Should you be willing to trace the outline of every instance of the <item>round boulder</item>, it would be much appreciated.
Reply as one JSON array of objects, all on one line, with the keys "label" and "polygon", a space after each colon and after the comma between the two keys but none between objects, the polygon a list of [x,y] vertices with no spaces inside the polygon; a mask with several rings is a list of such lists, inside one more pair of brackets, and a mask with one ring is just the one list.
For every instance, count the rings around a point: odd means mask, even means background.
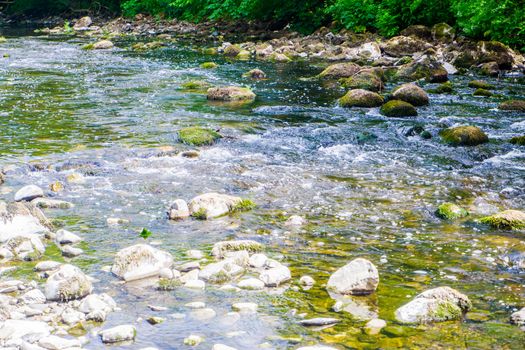
[{"label": "round boulder", "polygon": [[123,249],[116,254],[111,270],[111,272],[120,278],[126,281],[131,281],[145,278],[158,276],[161,270],[165,268],[171,269],[173,265],[173,258],[170,253],[154,248],[146,244],[137,244]]},{"label": "round boulder", "polygon": [[427,93],[420,87],[412,83],[407,83],[409,84],[404,84],[398,87],[393,91],[393,95],[394,99],[404,101],[409,103],[415,106],[423,106],[429,104],[429,98]]},{"label": "round boulder", "polygon": [[474,146],[482,144],[488,142],[488,137],[480,128],[473,126],[460,126],[446,129],[440,132],[440,135],[445,142],[452,145],[457,146]]},{"label": "round boulder", "polygon": [[229,86],[225,87],[217,87],[211,88],[207,90],[207,96],[208,100],[225,101],[236,101],[251,100],[255,99],[256,95],[248,88],[239,87],[235,86]]},{"label": "round boulder", "polygon": [[235,209],[236,206],[242,202],[241,198],[224,194],[214,193],[207,193],[198,196],[192,199],[189,204],[190,214],[195,217],[204,219],[218,217],[227,214]]},{"label": "round boulder", "polygon": [[383,97],[377,93],[362,89],[355,89],[351,90],[338,101],[342,107],[367,107],[369,108],[374,107],[378,107],[382,105],[384,101]]},{"label": "round boulder", "polygon": [[417,116],[417,111],[413,105],[407,102],[398,100],[392,100],[381,106],[380,113],[388,117],[408,117]]},{"label": "round boulder", "polygon": [[350,62],[343,63],[339,63],[335,64],[329,66],[320,73],[318,77],[323,78],[332,79],[347,78],[352,76],[358,72],[362,67],[354,63]]},{"label": "round boulder", "polygon": [[46,299],[52,301],[67,301],[82,298],[91,293],[92,289],[92,284],[86,275],[76,266],[66,264],[60,266],[57,271],[51,274],[47,280],[45,286],[45,291]]},{"label": "round boulder", "polygon": [[376,290],[379,283],[379,275],[376,267],[370,261],[363,258],[357,258],[341,268],[331,275],[327,284],[327,289],[340,294],[363,295],[371,294]]}]

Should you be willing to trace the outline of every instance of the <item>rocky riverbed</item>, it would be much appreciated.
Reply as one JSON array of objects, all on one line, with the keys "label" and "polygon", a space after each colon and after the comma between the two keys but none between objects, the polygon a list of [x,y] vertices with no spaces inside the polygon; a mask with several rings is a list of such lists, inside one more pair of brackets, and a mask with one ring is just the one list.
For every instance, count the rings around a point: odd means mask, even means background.
[{"label": "rocky riverbed", "polygon": [[11,29],[0,47],[2,168],[0,238],[0,347],[8,349],[95,349],[107,346],[135,349],[319,349],[436,347],[441,348],[521,348],[525,340],[524,277],[525,181],[523,56],[498,43],[475,42],[459,37],[447,26],[407,28],[400,37],[388,39],[322,29],[308,37],[282,31],[266,38],[261,30],[242,37],[180,22],[158,22],[141,17],[133,21],[118,20],[96,24],[88,17],[48,30]]}]

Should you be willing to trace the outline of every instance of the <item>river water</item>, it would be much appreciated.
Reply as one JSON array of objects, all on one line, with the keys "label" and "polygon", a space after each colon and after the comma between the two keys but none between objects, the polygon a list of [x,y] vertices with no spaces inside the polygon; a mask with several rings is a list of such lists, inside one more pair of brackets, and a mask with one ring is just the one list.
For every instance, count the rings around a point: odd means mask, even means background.
[{"label": "river water", "polygon": [[[525,273],[504,263],[505,255],[525,254],[524,233],[499,231],[476,223],[474,219],[498,210],[525,208],[525,148],[505,142],[511,137],[525,134],[525,115],[497,110],[497,103],[508,98],[525,98],[525,85],[522,78],[487,79],[497,87],[495,98],[472,97],[468,76],[452,77],[456,94],[430,94],[431,105],[420,108],[417,119],[391,119],[380,116],[377,109],[341,109],[336,100],[345,92],[333,84],[309,79],[321,71],[323,64],[303,62],[287,64],[233,61],[197,53],[190,45],[179,44],[146,53],[131,52],[129,42],[118,43],[120,48],[107,51],[84,51],[80,47],[88,41],[79,38],[13,35],[0,48],[0,76],[0,159],[7,175],[1,197],[12,201],[14,190],[33,183],[45,189],[56,180],[65,184],[65,190],[57,194],[48,190],[46,195],[73,202],[74,209],[45,211],[55,224],[83,236],[85,254],[71,261],[96,279],[95,290],[111,294],[123,310],[110,314],[103,328],[130,322],[137,327],[137,341],[121,348],[134,349],[151,346],[161,349],[186,349],[182,339],[197,333],[206,339],[197,349],[209,349],[217,342],[241,349],[271,348],[284,349],[320,342],[342,349],[415,348],[523,349],[525,334],[508,322],[509,314],[525,303]],[[265,244],[267,254],[291,267],[294,287],[304,273],[314,277],[318,283],[311,289],[291,288],[260,292],[225,292],[209,284],[204,293],[182,289],[162,293],[151,288],[122,284],[105,270],[118,250],[144,240],[137,235],[143,227],[154,233],[147,241],[171,252],[179,263],[188,261],[184,251],[194,248],[208,252],[214,242],[229,239],[255,239]],[[396,334],[362,335],[360,311],[380,317],[395,327],[393,311],[424,290],[446,285],[468,294],[475,307],[465,321],[415,327],[395,326]],[[323,288],[330,274],[355,257],[365,257],[377,265],[382,282],[373,296],[356,298],[356,313],[331,311],[334,302]],[[165,212],[175,198],[187,199],[212,190],[252,199],[258,205],[254,211],[209,221],[168,222]],[[183,82],[198,79],[217,85],[248,85],[258,95],[255,103],[240,105],[209,104],[205,95],[180,89]],[[177,129],[195,124],[218,129],[225,137],[215,145],[199,149],[200,157],[193,159],[176,156],[174,151],[191,149],[177,142]],[[473,148],[453,148],[440,142],[438,131],[454,123],[480,126],[490,136],[491,143]],[[467,219],[451,222],[440,220],[433,215],[437,206],[444,201],[454,201],[472,211]],[[300,313],[310,317],[337,317],[342,323],[320,331],[297,325]],[[260,312],[237,319],[229,314],[233,302],[256,301]],[[183,305],[191,301],[204,301],[217,315],[206,321]],[[308,225],[292,231],[283,222],[292,213],[307,217]],[[241,77],[243,72],[256,67],[268,73],[268,80],[256,81]],[[413,126],[422,126],[434,136],[429,140],[409,135]],[[21,265],[16,277],[35,278],[28,263]],[[143,320],[152,315],[167,317],[165,322],[154,327]],[[88,350],[103,347],[96,335],[89,333]],[[215,61],[221,66],[213,70],[199,69],[200,62]],[[130,220],[124,225],[107,225],[109,216]],[[69,182],[65,179],[72,173],[83,174],[83,181]],[[152,312],[149,304],[168,306],[168,311]],[[172,315],[178,313],[187,315],[183,320]]]}]

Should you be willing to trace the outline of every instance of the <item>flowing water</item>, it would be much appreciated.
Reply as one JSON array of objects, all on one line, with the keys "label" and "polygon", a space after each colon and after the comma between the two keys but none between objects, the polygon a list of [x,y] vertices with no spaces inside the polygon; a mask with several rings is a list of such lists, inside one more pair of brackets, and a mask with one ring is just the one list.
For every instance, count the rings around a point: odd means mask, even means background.
[{"label": "flowing water", "polygon": [[[46,195],[73,202],[74,209],[45,211],[57,226],[80,234],[85,240],[85,254],[71,261],[98,280],[94,290],[111,294],[123,310],[110,314],[103,328],[130,322],[137,326],[137,340],[127,350],[153,346],[163,349],[187,349],[182,340],[190,334],[201,334],[206,340],[198,349],[208,349],[217,342],[243,349],[269,348],[284,349],[320,342],[342,349],[382,348],[523,349],[525,333],[509,323],[509,314],[525,302],[525,271],[510,268],[503,257],[525,252],[524,233],[493,230],[472,220],[500,209],[525,209],[525,148],[507,143],[507,138],[525,134],[525,115],[495,109],[504,98],[525,98],[525,84],[521,78],[488,79],[497,87],[495,98],[476,98],[466,86],[471,77],[459,76],[451,78],[457,93],[444,95],[431,94],[431,106],[420,108],[416,119],[391,119],[380,116],[377,109],[340,109],[335,100],[345,92],[332,84],[306,79],[319,73],[323,66],[304,62],[285,64],[232,61],[197,53],[190,45],[175,45],[145,53],[132,52],[124,41],[111,51],[81,51],[84,39],[13,34],[0,48],[0,75],[0,159],[8,178],[0,196],[9,201],[22,185],[35,184],[46,189],[56,180],[65,183],[65,190],[57,194],[50,191]],[[143,241],[138,234],[144,226],[154,233],[147,241],[171,252],[178,262],[187,261],[186,249],[201,249],[208,252],[214,242],[230,239],[255,239],[267,245],[265,253],[291,267],[294,287],[305,273],[318,281],[312,289],[292,288],[261,292],[224,292],[209,284],[204,293],[180,289],[169,292],[123,284],[104,270],[119,249]],[[445,284],[469,295],[475,307],[465,321],[423,326],[396,326],[392,312],[422,291]],[[376,293],[369,297],[356,297],[353,313],[332,311],[333,301],[323,287],[331,273],[355,257],[365,257],[376,263],[382,280]],[[175,198],[188,199],[211,190],[251,198],[258,206],[253,211],[215,220],[171,222],[166,219],[165,210]],[[209,103],[204,94],[181,90],[181,83],[198,78],[217,85],[249,85],[257,95],[255,103],[240,105]],[[195,124],[219,129],[225,137],[215,145],[199,149],[200,157],[193,159],[176,156],[174,152],[190,149],[177,141],[177,129]],[[479,126],[489,134],[491,143],[473,148],[455,148],[442,144],[437,133],[445,126],[464,123]],[[471,217],[450,223],[434,217],[435,208],[444,201],[454,201],[471,210]],[[361,332],[363,314],[379,316],[392,326],[388,333],[369,337]],[[310,317],[337,317],[343,322],[327,329],[310,329],[297,325],[300,313]],[[228,314],[233,302],[256,301],[260,311],[237,320]],[[216,318],[203,321],[183,305],[191,301],[203,301],[217,312]],[[294,213],[308,218],[309,224],[293,231],[284,227],[284,219]],[[268,80],[254,81],[240,76],[256,66],[268,73]],[[409,132],[413,126],[424,126],[434,137],[428,140]],[[153,326],[142,320],[153,314],[166,317],[165,323]],[[35,278],[29,263],[21,266],[16,277]],[[96,335],[89,334],[88,350],[103,347]],[[212,60],[221,65],[215,70],[199,69],[199,63]],[[126,218],[130,223],[111,226],[105,221],[110,217]],[[82,173],[84,182],[67,182],[66,177],[73,173]],[[154,313],[146,307],[150,304],[168,306],[168,311]],[[174,312],[188,314],[183,320],[172,316]],[[47,254],[61,260],[51,247]]]}]

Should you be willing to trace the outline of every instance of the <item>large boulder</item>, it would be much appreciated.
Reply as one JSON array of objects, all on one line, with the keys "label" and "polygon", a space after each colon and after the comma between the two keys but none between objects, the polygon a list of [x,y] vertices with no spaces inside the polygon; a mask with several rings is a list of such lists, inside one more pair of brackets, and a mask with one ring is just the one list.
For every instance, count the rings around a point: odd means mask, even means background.
[{"label": "large boulder", "polygon": [[192,216],[204,219],[219,217],[234,211],[237,206],[242,203],[242,199],[239,197],[216,193],[207,193],[198,196],[192,199],[189,204],[189,209]]},{"label": "large boulder", "polygon": [[444,66],[434,58],[427,55],[423,55],[418,59],[401,66],[399,68],[395,75],[396,78],[404,80],[416,81],[414,80],[424,79],[430,82],[439,83],[448,81],[448,73]]},{"label": "large boulder", "polygon": [[423,106],[429,104],[429,98],[427,93],[420,87],[412,83],[407,83],[409,84],[404,84],[398,87],[393,91],[393,95],[394,99],[404,101],[409,103],[415,106]]},{"label": "large boulder", "polygon": [[442,137],[443,141],[451,145],[458,146],[474,146],[482,144],[488,142],[488,137],[480,128],[473,126],[459,126],[446,129],[440,132],[440,136]]},{"label": "large boulder", "polygon": [[25,236],[20,236],[14,237],[10,239],[4,244],[0,250],[0,258],[12,258],[20,260],[27,260],[32,261],[36,260],[41,257],[45,250],[45,246],[44,245],[39,237],[34,235],[29,237]]},{"label": "large boulder", "polygon": [[346,88],[351,89],[363,89],[375,92],[382,90],[384,86],[382,79],[383,72],[379,67],[374,69],[364,69],[360,71],[352,76],[348,78],[341,80],[341,84]]},{"label": "large boulder", "polygon": [[357,258],[339,269],[330,276],[327,285],[327,290],[340,294],[363,295],[371,294],[376,290],[379,283],[379,276],[378,271],[374,264],[366,259],[362,258]]},{"label": "large boulder", "polygon": [[401,36],[397,36],[390,39],[383,44],[383,48],[384,52],[390,56],[397,57],[410,56],[417,52],[422,52],[433,46],[426,42],[415,37]]},{"label": "large boulder", "polygon": [[525,112],[525,100],[509,100],[501,103],[498,107],[500,110],[515,111]]},{"label": "large boulder", "polygon": [[154,248],[146,244],[137,244],[123,249],[118,252],[115,257],[114,262],[111,268],[111,272],[120,278],[126,281],[132,281],[150,277],[155,277],[159,276],[161,270],[165,268],[171,269],[173,265],[173,258],[170,253]]},{"label": "large boulder", "polygon": [[256,96],[249,88],[233,86],[228,86],[226,87],[214,87],[207,90],[207,96],[208,100],[225,101],[247,101],[255,99]]},{"label": "large boulder", "polygon": [[508,47],[501,42],[493,41],[480,41],[478,44],[478,48],[477,52],[479,56],[478,59],[478,63],[493,62],[497,62],[499,69],[506,70],[511,69],[514,63],[514,52]]},{"label": "large boulder", "polygon": [[340,98],[339,102],[342,107],[367,107],[369,108],[374,107],[378,107],[382,105],[384,101],[383,97],[377,93],[362,89],[354,89],[347,92],[347,94]]},{"label": "large boulder", "polygon": [[453,41],[455,37],[455,29],[446,23],[438,23],[433,26],[431,30],[431,33],[434,40],[442,42],[449,43]]},{"label": "large boulder", "polygon": [[52,226],[41,210],[29,203],[22,202],[16,203],[7,203],[0,201],[0,243],[5,242],[15,237],[29,237],[46,232]]},{"label": "large boulder", "polygon": [[347,78],[352,76],[362,69],[362,67],[354,63],[350,62],[345,62],[343,63],[339,63],[331,65],[324,69],[318,76],[322,78],[336,79],[343,78]]},{"label": "large boulder", "polygon": [[395,315],[396,320],[402,323],[422,323],[439,322],[451,320],[459,320],[472,306],[470,301],[467,296],[449,287],[438,287],[424,292],[416,296],[413,300],[396,310]]},{"label": "large boulder", "polygon": [[481,222],[489,225],[495,228],[502,229],[525,229],[525,212],[517,210],[506,210],[495,214],[491,216],[484,217],[480,219]]},{"label": "large boulder", "polygon": [[414,106],[407,102],[398,100],[390,100],[380,108],[380,113],[388,117],[410,117],[417,116],[417,111]]},{"label": "large boulder", "polygon": [[45,286],[45,293],[47,300],[54,301],[67,301],[82,298],[91,293],[92,289],[92,285],[88,277],[76,266],[66,264],[60,266],[57,271],[51,274],[47,280]]}]

